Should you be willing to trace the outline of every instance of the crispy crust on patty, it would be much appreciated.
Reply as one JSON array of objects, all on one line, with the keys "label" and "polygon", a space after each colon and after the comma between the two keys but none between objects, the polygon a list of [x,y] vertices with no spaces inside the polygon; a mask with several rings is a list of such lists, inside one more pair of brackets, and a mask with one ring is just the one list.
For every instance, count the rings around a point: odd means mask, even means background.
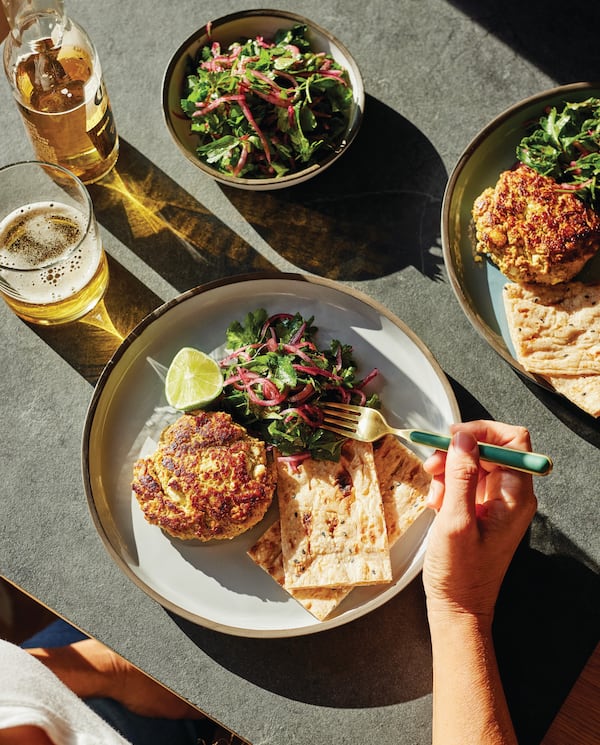
[{"label": "crispy crust on patty", "polygon": [[254,526],[263,518],[272,501],[275,485],[275,473],[268,459],[264,442],[251,436],[226,413],[201,411],[183,415],[163,431],[156,451],[151,457],[138,460],[134,465],[133,491],[146,519],[176,538],[207,540],[233,538]]},{"label": "crispy crust on patty", "polygon": [[474,202],[472,213],[476,232],[476,253],[487,255],[508,278],[516,282],[555,284],[571,280],[600,248],[600,217],[577,197],[571,193],[560,190],[560,186],[551,178],[539,174],[529,167],[521,164],[517,169],[502,172],[495,187],[486,189]]}]

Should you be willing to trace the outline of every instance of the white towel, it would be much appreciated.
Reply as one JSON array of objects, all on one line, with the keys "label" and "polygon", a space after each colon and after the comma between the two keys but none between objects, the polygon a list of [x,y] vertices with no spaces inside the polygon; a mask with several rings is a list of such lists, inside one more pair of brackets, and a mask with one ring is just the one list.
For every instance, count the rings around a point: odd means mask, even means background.
[{"label": "white towel", "polygon": [[45,666],[22,649],[8,642],[0,640],[0,729],[23,725],[35,725],[43,729],[56,745],[127,745],[127,741],[98,716]]}]

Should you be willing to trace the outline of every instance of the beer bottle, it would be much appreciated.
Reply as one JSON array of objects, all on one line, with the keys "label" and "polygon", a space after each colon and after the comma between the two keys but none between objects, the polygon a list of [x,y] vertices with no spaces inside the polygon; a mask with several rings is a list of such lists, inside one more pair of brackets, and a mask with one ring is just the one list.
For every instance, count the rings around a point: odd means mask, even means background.
[{"label": "beer bottle", "polygon": [[2,0],[10,28],[4,47],[4,68],[37,159],[67,167],[86,184],[99,180],[113,168],[118,156],[118,138],[97,52],[87,33],[65,14],[63,0]]}]

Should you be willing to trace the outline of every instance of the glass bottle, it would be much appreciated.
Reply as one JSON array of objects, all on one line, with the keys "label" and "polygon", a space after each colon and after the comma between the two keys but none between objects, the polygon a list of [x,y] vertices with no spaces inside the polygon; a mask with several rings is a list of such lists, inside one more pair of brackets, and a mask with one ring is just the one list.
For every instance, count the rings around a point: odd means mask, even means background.
[{"label": "glass bottle", "polygon": [[87,33],[65,14],[63,0],[2,0],[11,31],[4,42],[4,66],[28,135],[38,159],[61,165],[74,173],[85,183],[97,181],[112,169],[118,157],[118,138],[97,52]]}]

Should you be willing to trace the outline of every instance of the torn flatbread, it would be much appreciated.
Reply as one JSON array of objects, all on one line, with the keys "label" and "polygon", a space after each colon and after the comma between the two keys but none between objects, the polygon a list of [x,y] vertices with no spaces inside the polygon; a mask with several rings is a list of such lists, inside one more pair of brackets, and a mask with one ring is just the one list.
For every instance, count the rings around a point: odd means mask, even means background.
[{"label": "torn flatbread", "polygon": [[552,376],[544,376],[557,392],[564,396],[581,409],[596,418],[600,417],[600,374],[598,375],[564,376],[550,375]]},{"label": "torn flatbread", "polygon": [[504,289],[504,304],[510,334],[518,360],[526,370],[542,377],[559,393],[563,395],[584,411],[595,417],[600,417],[600,282],[586,284],[574,281],[553,286],[507,284]]},{"label": "torn flatbread", "polygon": [[[389,545],[390,549],[426,508],[425,499],[428,492],[431,477],[423,470],[421,460],[393,436],[388,435],[374,444],[374,461],[381,493]],[[281,544],[280,524],[278,519],[248,552],[249,556],[281,586],[285,585]],[[334,588],[289,589],[290,594],[319,620],[325,620],[351,591],[350,587]]]},{"label": "torn flatbread", "polygon": [[504,289],[504,303],[508,325],[518,360],[530,372],[546,375],[579,375],[600,374],[600,283],[586,284],[579,282],[570,282],[552,286],[543,286],[532,284],[507,284]]},{"label": "torn flatbread", "polygon": [[286,589],[350,586],[391,582],[392,576],[389,549],[381,495],[374,463],[372,444],[349,440],[343,445],[340,460],[335,463],[309,458],[296,467],[282,460],[278,459],[277,490],[281,526],[282,552]]}]

